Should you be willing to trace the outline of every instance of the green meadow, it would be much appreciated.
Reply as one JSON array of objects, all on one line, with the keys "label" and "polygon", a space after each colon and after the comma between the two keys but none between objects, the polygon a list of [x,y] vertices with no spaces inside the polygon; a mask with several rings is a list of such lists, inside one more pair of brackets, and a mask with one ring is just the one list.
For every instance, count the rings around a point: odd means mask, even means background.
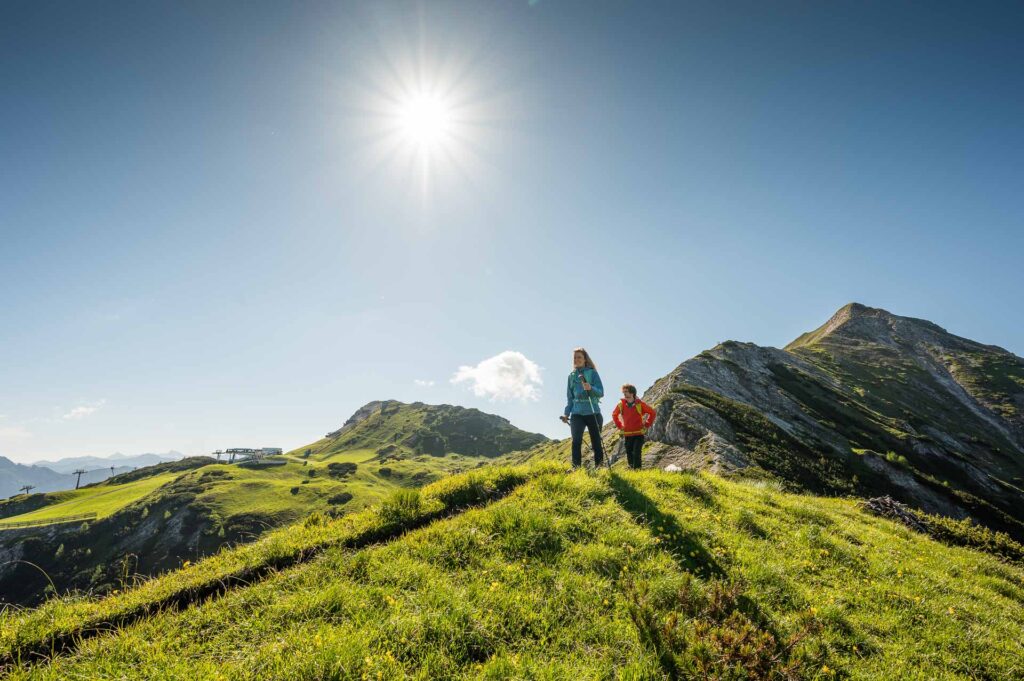
[{"label": "green meadow", "polygon": [[98,518],[105,517],[144,497],[158,488],[176,478],[178,474],[166,473],[123,484],[108,484],[102,483],[78,489],[47,494],[49,504],[33,511],[0,520],[0,528],[7,522],[58,520],[63,517],[91,513],[96,513]]},{"label": "green meadow", "polygon": [[1024,569],[992,554],[947,545],[864,511],[855,500],[786,493],[772,483],[725,479],[709,474],[604,471],[567,473],[554,463],[526,467],[490,467],[440,480],[422,489],[396,489],[377,505],[335,520],[318,513],[297,524],[102,599],[54,599],[39,608],[0,614],[0,652],[11,678],[433,679],[438,678],[656,679],[695,678],[1017,679],[1024,669]]}]

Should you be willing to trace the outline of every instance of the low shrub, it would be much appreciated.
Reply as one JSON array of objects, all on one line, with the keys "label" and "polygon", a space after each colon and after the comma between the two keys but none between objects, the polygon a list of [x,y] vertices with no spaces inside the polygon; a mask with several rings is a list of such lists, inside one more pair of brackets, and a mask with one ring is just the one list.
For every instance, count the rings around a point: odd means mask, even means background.
[{"label": "low shrub", "polygon": [[330,463],[327,467],[328,475],[335,478],[344,478],[355,473],[357,469],[357,464],[349,462],[342,462],[338,463]]},{"label": "low shrub", "polygon": [[353,499],[353,495],[349,492],[341,492],[332,496],[328,498],[328,503],[335,505],[342,505],[347,503]]}]

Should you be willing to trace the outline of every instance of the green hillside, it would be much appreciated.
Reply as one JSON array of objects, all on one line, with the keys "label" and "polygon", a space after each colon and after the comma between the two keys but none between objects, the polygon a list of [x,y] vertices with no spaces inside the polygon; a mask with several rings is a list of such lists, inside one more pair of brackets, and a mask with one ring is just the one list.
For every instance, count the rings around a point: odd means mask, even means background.
[{"label": "green hillside", "polygon": [[361,408],[338,430],[328,434],[324,439],[288,453],[293,456],[329,457],[339,452],[355,450],[371,450],[373,455],[385,460],[424,456],[458,455],[491,458],[514,451],[524,450],[548,440],[545,436],[520,430],[503,418],[473,409],[450,405],[429,405],[418,402],[409,404],[388,400],[371,402]]},{"label": "green hillside", "polygon": [[550,464],[511,469],[491,466],[416,490],[401,490],[376,507],[334,521],[320,516],[101,600],[53,600],[38,610],[0,614],[0,654],[12,678],[261,678],[344,679],[377,678],[923,678],[1018,679],[1024,666],[1024,568],[988,554],[949,546],[866,512],[853,500],[784,493],[776,485],[701,474],[673,474],[657,471],[568,474]]},{"label": "green hillside", "polygon": [[[138,469],[77,490],[22,497],[7,503],[11,510],[0,521],[0,555],[14,560],[0,560],[0,603],[36,604],[45,596],[73,591],[102,594],[210,554],[222,547],[252,540],[269,530],[318,513],[341,515],[372,506],[396,489],[422,486],[446,476],[481,466],[494,458],[478,453],[484,449],[501,453],[547,440],[515,428],[506,419],[459,407],[377,401],[360,409],[338,435],[263,462],[226,464],[207,457],[196,457]],[[56,521],[95,512],[96,519],[28,528],[4,529],[15,523]]]},{"label": "green hillside", "polygon": [[[259,466],[208,463],[189,470],[134,476],[122,482],[116,479],[78,490],[48,494],[48,505],[0,521],[0,547],[21,551],[35,566],[17,562],[0,571],[0,592],[8,602],[33,603],[43,594],[75,589],[101,593],[120,587],[124,581],[170,569],[217,550],[222,545],[249,541],[266,531],[319,512],[341,515],[376,503],[394,489],[425,484],[450,473],[476,466],[478,459],[456,456],[394,462],[387,465],[369,460],[366,451],[341,452],[319,461],[288,461],[283,465]],[[30,521],[51,521],[96,512],[96,520],[15,530],[4,530],[5,525]]]},{"label": "green hillside", "polygon": [[174,473],[164,473],[123,484],[100,484],[90,487],[44,494],[45,504],[36,510],[0,520],[0,529],[6,523],[36,521],[53,521],[64,517],[89,513],[96,513],[98,517],[106,517],[144,496],[177,477]]}]

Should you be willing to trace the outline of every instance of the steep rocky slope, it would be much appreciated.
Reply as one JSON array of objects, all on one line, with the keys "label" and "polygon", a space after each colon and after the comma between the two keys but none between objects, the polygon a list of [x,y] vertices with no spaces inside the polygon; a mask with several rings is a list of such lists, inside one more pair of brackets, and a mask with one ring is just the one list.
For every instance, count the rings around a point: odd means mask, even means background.
[{"label": "steep rocky slope", "polygon": [[1024,530],[1024,360],[1000,348],[957,337],[932,323],[853,303],[840,309],[826,324],[781,349],[727,341],[683,363],[648,389],[644,398],[660,408],[660,418],[648,436],[647,465],[677,465],[776,477],[795,487],[822,493],[871,495],[885,493],[931,512],[960,517],[969,516],[1021,538]]}]

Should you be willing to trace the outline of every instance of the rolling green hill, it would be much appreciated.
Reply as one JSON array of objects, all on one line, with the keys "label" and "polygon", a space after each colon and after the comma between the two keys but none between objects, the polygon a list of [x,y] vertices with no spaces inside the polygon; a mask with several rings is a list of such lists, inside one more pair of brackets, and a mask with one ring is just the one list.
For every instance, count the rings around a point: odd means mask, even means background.
[{"label": "rolling green hill", "polygon": [[382,460],[405,459],[416,456],[441,456],[453,454],[478,457],[496,457],[513,451],[524,450],[548,440],[542,435],[525,432],[511,425],[506,419],[474,409],[448,405],[407,404],[392,400],[371,402],[361,408],[339,429],[310,445],[293,450],[291,456],[308,455],[315,459],[329,457],[338,452],[357,450],[370,450]]},{"label": "rolling green hill", "polygon": [[[318,512],[337,515],[359,510],[376,503],[395,489],[421,486],[448,475],[480,466],[492,459],[478,452],[492,446],[498,453],[546,439],[516,429],[504,419],[461,407],[375,402],[359,410],[341,434],[268,460],[265,465],[219,463],[208,457],[196,457],[138,469],[78,490],[17,498],[8,503],[17,505],[0,522],[0,603],[33,604],[45,595],[73,590],[94,593],[106,593],[136,579],[160,573],[209,554],[224,546],[250,541],[266,531]],[[7,530],[11,524],[53,522],[95,512],[96,519]]]},{"label": "rolling green hill", "polygon": [[100,600],[53,600],[37,610],[0,613],[0,658],[11,678],[239,678],[359,679],[364,678],[695,678],[1014,679],[1024,667],[1024,568],[986,553],[946,545],[862,509],[856,501],[783,492],[777,483],[730,479],[707,473],[623,472],[567,473],[550,464],[516,468],[489,466],[418,489],[396,492],[376,507],[338,519],[317,517]]}]

